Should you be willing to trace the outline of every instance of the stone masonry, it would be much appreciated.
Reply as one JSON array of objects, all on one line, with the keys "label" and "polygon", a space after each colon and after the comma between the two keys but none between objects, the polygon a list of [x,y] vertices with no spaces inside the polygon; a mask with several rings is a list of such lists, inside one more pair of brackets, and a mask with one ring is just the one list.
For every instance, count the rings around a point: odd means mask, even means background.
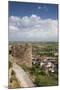
[{"label": "stone masonry", "polygon": [[11,53],[14,58],[15,58],[15,62],[18,64],[22,65],[26,65],[28,67],[32,67],[32,45],[30,43],[26,43],[24,44],[16,44],[12,45],[11,49]]}]

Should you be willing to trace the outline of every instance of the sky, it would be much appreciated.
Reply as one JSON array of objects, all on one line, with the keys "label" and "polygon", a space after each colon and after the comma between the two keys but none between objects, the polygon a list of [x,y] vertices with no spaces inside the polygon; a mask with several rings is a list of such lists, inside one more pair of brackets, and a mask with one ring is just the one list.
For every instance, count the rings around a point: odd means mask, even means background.
[{"label": "sky", "polygon": [[10,1],[8,2],[9,4],[9,10],[8,8],[9,16],[8,18],[10,19],[8,20],[9,22],[8,26],[9,30],[9,41],[57,41],[58,39],[58,5],[56,4],[47,4],[43,3],[45,4],[39,3],[35,3],[19,2]]}]

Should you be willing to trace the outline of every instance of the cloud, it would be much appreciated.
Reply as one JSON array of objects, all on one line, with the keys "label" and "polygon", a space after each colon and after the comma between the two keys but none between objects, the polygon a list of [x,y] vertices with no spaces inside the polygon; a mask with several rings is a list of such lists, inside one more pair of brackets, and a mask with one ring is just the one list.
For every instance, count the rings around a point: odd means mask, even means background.
[{"label": "cloud", "polygon": [[37,9],[39,10],[43,10],[48,11],[48,8],[45,6],[38,6]]},{"label": "cloud", "polygon": [[9,17],[9,40],[13,40],[28,41],[57,41],[58,37],[57,39],[58,34],[57,36],[58,32],[58,27],[57,29],[58,21],[57,20],[49,19],[41,19],[41,17],[34,14],[30,15],[32,16],[26,16],[22,17],[12,16]]},{"label": "cloud", "polygon": [[43,7],[39,6],[38,5],[38,9],[41,9]]}]

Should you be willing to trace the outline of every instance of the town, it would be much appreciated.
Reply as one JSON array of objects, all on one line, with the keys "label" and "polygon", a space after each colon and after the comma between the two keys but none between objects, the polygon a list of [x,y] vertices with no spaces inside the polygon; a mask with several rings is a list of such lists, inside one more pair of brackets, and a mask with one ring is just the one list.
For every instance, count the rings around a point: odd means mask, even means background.
[{"label": "town", "polygon": [[44,69],[47,75],[49,71],[53,73],[53,72],[57,72],[58,70],[58,65],[57,58],[51,57],[45,57],[47,56],[43,57],[38,57],[40,56],[36,57],[33,56],[32,61],[33,66],[34,65],[38,65],[39,67]]}]

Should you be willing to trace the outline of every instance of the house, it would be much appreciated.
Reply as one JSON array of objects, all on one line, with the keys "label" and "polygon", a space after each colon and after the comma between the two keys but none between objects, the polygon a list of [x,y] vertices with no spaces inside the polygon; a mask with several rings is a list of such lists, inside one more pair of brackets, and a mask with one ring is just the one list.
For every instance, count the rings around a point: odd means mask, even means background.
[{"label": "house", "polygon": [[34,58],[32,58],[32,64],[36,65],[34,64],[36,64],[36,59]]},{"label": "house", "polygon": [[55,69],[57,71],[56,67],[58,66],[54,63],[56,62],[55,58],[51,57],[50,58],[48,57],[42,57],[38,58],[34,57],[33,59],[32,57],[32,64],[36,65],[36,64],[40,66],[41,69],[42,67],[43,71],[44,69],[46,73],[51,72],[55,72]]},{"label": "house", "polygon": [[54,72],[54,64],[50,62],[47,62],[46,68],[49,70],[47,71]]},{"label": "house", "polygon": [[53,72],[54,72],[54,66],[55,68],[54,64],[49,61],[41,61],[40,63],[40,67],[42,67],[46,72],[50,72],[48,71]]},{"label": "house", "polygon": [[40,63],[40,67],[44,66],[45,64],[45,62],[41,61]]},{"label": "house", "polygon": [[40,60],[38,58],[36,59],[37,58],[32,58],[32,64],[35,64],[33,65],[38,64],[39,65],[40,64]]}]

